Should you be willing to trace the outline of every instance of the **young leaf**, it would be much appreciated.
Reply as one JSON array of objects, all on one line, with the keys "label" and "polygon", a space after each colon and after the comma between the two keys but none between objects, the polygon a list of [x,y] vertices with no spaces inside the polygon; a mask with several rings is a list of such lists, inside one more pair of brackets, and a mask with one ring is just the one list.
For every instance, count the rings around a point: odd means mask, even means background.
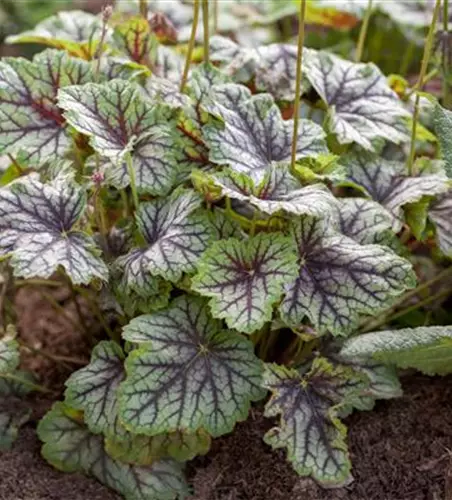
[{"label": "young leaf", "polygon": [[59,89],[69,85],[86,83],[92,79],[92,66],[87,62],[69,56],[65,53],[54,50],[47,50],[35,56],[32,62],[22,58],[6,58],[0,61],[0,153],[21,154],[24,161],[31,161],[38,166],[48,160],[63,156],[70,149],[72,142],[65,127],[65,120],[57,104],[57,93]]},{"label": "young leaf", "polygon": [[353,392],[359,390],[361,382],[351,369],[341,366],[333,367],[324,357],[315,359],[309,372],[303,376],[296,370],[273,364],[265,367],[263,387],[271,391],[272,396],[265,408],[265,416],[270,417],[281,415],[280,425],[273,428],[264,436],[264,440],[274,448],[287,448],[288,458],[299,475],[311,476],[323,485],[338,486],[348,483],[351,479],[350,470],[351,466],[345,440],[346,428],[338,419],[337,414],[340,407]]},{"label": "young leaf", "polygon": [[27,278],[39,277],[48,278],[61,266],[74,284],[86,284],[95,278],[107,280],[108,271],[92,238],[86,234],[76,229],[76,225],[84,213],[86,206],[86,197],[84,192],[67,177],[59,177],[51,184],[43,184],[31,175],[19,179],[0,190],[0,256],[12,255],[11,262],[15,275]]},{"label": "young leaf", "polygon": [[158,42],[156,38],[152,32],[148,20],[141,16],[137,16],[128,19],[115,26],[113,38],[117,47],[130,59],[136,63],[151,67],[154,60],[155,60]]},{"label": "young leaf", "polygon": [[45,459],[55,467],[65,472],[80,472],[94,477],[102,483],[120,493],[128,500],[147,500],[151,498],[157,500],[174,500],[188,493],[180,466],[175,462],[169,460],[156,462],[150,466],[138,466],[126,464],[112,458],[106,453],[102,436],[91,433],[84,424],[79,414],[63,403],[57,402],[41,421],[38,427],[38,436],[44,442],[42,453]]},{"label": "young leaf", "polygon": [[[291,147],[293,135],[293,124],[291,120],[283,120],[280,111],[269,94],[263,94],[252,96],[250,91],[245,87],[234,84],[217,85],[209,95],[213,102],[205,104],[206,109],[212,114],[221,118],[224,122],[218,123],[209,123],[203,129],[203,134],[210,148],[209,158],[213,163],[230,166],[233,170],[246,173],[256,181],[260,181],[272,164],[280,162],[289,162],[291,155]],[[319,126],[308,120],[300,120],[298,133],[296,159],[327,152],[323,131]]]},{"label": "young leaf", "polygon": [[393,230],[399,231],[404,221],[403,206],[420,201],[423,197],[432,196],[446,192],[448,188],[446,177],[440,173],[427,174],[416,176],[409,176],[406,171],[406,164],[399,162],[389,161],[375,155],[364,153],[348,156],[343,160],[348,170],[348,181],[360,188],[371,198],[382,205],[393,216]]},{"label": "young leaf", "polygon": [[322,183],[303,187],[297,179],[290,174],[287,167],[272,165],[265,174],[261,182],[256,183],[246,174],[229,170],[213,176],[213,182],[221,189],[222,195],[234,199],[248,203],[262,212],[271,215],[280,211],[296,215],[306,214],[321,217],[337,207],[337,201],[328,189]]},{"label": "young leaf", "polygon": [[415,284],[415,277],[410,263],[397,255],[388,248],[377,245],[361,245],[347,237],[335,232],[327,222],[307,216],[293,223],[291,232],[298,249],[299,261],[299,275],[295,281],[287,281],[285,288],[286,294],[280,307],[283,319],[290,325],[298,326],[306,315],[318,331],[329,331],[336,335],[346,335],[352,332],[361,314],[375,314],[392,303],[395,297]]},{"label": "young leaf", "polygon": [[407,328],[399,330],[391,330],[374,332],[360,335],[346,341],[340,353],[345,359],[371,359],[388,364],[392,364],[402,368],[415,368],[429,375],[445,375],[452,372],[452,327],[446,326],[433,326],[429,327]]},{"label": "young leaf", "polygon": [[439,140],[442,156],[445,161],[445,169],[448,177],[452,179],[452,135],[451,131],[452,125],[452,112],[444,108],[437,102],[433,115],[433,122],[435,133]]},{"label": "young leaf", "polygon": [[451,226],[452,220],[452,191],[448,191],[447,193],[441,196],[435,201],[432,204],[429,211],[428,216],[435,226],[436,232],[436,236],[440,250],[447,256],[452,257],[452,230]]},{"label": "young leaf", "polygon": [[[46,45],[58,49],[62,49],[67,51],[72,55],[86,59],[91,59],[98,44],[96,43],[100,38],[102,26],[101,17],[79,10],[63,11],[48,18],[36,25],[34,29],[7,38],[7,43],[33,43]],[[107,40],[109,37],[109,33],[107,33]]]},{"label": "young leaf", "polygon": [[159,276],[174,282],[180,279],[183,272],[190,272],[194,271],[196,263],[207,247],[211,236],[211,232],[207,220],[202,213],[195,213],[201,205],[202,200],[196,192],[188,191],[176,191],[168,198],[141,204],[136,215],[138,228],[146,243],[146,247],[139,249],[134,249],[127,255],[118,259],[117,264],[124,269],[127,286],[137,291],[150,287],[151,277]]},{"label": "young leaf", "polygon": [[124,462],[139,465],[152,465],[155,461],[165,457],[169,457],[178,461],[183,462],[190,460],[199,455],[204,455],[209,451],[211,443],[210,435],[201,429],[200,431],[193,433],[189,433],[182,431],[178,431],[170,433],[165,433],[154,436],[148,436],[140,434],[127,433],[127,437],[119,436],[115,435],[107,437],[105,444],[107,453],[113,458]]},{"label": "young leaf", "polygon": [[198,274],[192,279],[192,289],[204,296],[212,297],[210,304],[214,318],[225,318],[229,327],[249,334],[261,328],[272,317],[273,305],[281,298],[284,283],[293,281],[297,274],[297,261],[296,248],[287,237],[280,234],[265,234],[261,233],[246,240],[230,239],[216,242],[206,251],[198,264]]},{"label": "young leaf", "polygon": [[65,392],[66,401],[71,407],[84,412],[84,420],[90,431],[96,434],[101,433],[106,435],[114,434],[116,423],[116,395],[119,385],[125,377],[123,365],[125,357],[121,347],[113,341],[102,341],[93,348],[90,364],[73,373],[67,380],[65,384],[67,388]]},{"label": "young leaf", "polygon": [[125,426],[135,433],[151,435],[180,430],[194,432],[203,429],[215,437],[231,431],[237,421],[242,421],[247,417],[251,401],[256,401],[263,396],[260,388],[261,362],[254,356],[252,343],[233,331],[220,331],[221,323],[211,318],[206,303],[200,298],[183,296],[176,299],[167,310],[136,318],[124,328],[124,340],[144,345],[130,353],[126,363],[127,378],[120,388],[120,417]]},{"label": "young leaf", "polygon": [[341,233],[351,238],[362,245],[380,243],[384,237],[385,233],[392,229],[393,219],[391,214],[384,209],[380,204],[373,201],[361,198],[345,198],[338,200],[340,204],[338,212],[338,228]]},{"label": "young leaf", "polygon": [[389,86],[384,76],[374,64],[354,63],[325,52],[311,52],[306,59],[305,75],[320,96],[329,107],[329,128],[335,133],[340,144],[355,143],[368,150],[374,150],[372,141],[379,138],[398,143],[409,140],[407,122],[403,119],[409,115],[396,95]]},{"label": "young leaf", "polygon": [[80,132],[89,136],[92,147],[101,155],[111,159],[116,166],[112,175],[115,179],[115,185],[119,188],[129,185],[130,181],[125,158],[126,154],[131,154],[138,189],[154,195],[166,194],[173,185],[178,171],[178,151],[171,130],[176,124],[172,122],[173,112],[170,107],[160,104],[149,105],[136,85],[120,80],[114,80],[106,84],[89,84],[62,89],[59,94],[59,104],[65,111],[65,117],[71,125]]}]

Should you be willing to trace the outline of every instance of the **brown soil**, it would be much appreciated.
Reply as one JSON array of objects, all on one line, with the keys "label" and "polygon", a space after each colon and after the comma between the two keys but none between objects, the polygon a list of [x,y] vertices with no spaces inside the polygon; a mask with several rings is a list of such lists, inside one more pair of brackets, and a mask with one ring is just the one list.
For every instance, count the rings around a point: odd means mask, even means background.
[{"label": "brown soil", "polygon": [[[347,421],[355,481],[346,488],[334,490],[322,490],[312,480],[298,477],[287,462],[283,451],[272,451],[262,440],[262,436],[273,424],[262,417],[261,409],[253,409],[248,421],[238,425],[234,433],[215,441],[209,455],[194,460],[188,467],[189,478],[194,488],[193,500],[452,500],[452,378],[431,378],[415,375],[404,380],[405,394],[400,400],[379,402],[373,412],[353,414]],[[34,396],[31,403],[35,410],[31,421],[21,430],[19,438],[12,451],[0,454],[0,500],[108,500],[118,498],[94,481],[78,475],[61,473],[48,466],[39,454],[39,443],[34,429],[38,419],[62,393],[64,381],[71,371],[87,360],[90,342],[81,330],[74,331],[73,322],[77,320],[76,310],[67,289],[47,290],[66,310],[66,316],[56,316],[53,309],[36,290],[23,290],[17,295],[16,306],[18,311],[20,339],[33,347],[43,349],[53,355],[74,358],[61,364],[23,349],[25,368],[34,370],[42,383],[52,390],[48,397]],[[87,328],[92,332],[98,331],[97,324],[89,323]],[[84,303],[79,306],[87,313]]]}]

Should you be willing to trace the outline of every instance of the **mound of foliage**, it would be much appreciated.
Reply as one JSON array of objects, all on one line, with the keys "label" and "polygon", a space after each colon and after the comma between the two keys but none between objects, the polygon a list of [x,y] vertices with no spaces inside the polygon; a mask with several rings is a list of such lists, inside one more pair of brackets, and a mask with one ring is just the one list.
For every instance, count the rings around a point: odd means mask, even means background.
[{"label": "mound of foliage", "polygon": [[[4,263],[1,302],[18,280],[32,284],[61,277],[89,302],[104,325],[105,337],[93,350],[90,363],[70,376],[64,396],[39,423],[43,457],[60,470],[88,473],[129,499],[173,499],[188,494],[183,463],[208,452],[212,439],[233,431],[235,424],[247,418],[252,402],[261,402],[275,426],[262,438],[273,448],[285,448],[295,471],[328,487],[344,485],[352,479],[343,418],[354,410],[371,410],[377,400],[401,395],[397,368],[416,368],[432,375],[450,372],[452,327],[427,325],[435,318],[410,318],[412,328],[390,329],[396,319],[450,293],[440,280],[450,274],[446,259],[452,256],[452,217],[450,113],[427,99],[413,129],[413,96],[407,91],[396,93],[376,65],[347,61],[327,52],[303,49],[302,114],[295,128],[292,116],[297,95],[297,46],[277,43],[251,48],[224,36],[203,34],[205,45],[194,50],[192,65],[185,67],[186,44],[176,43],[175,34],[192,24],[192,6],[177,5],[172,13],[151,10],[163,7],[154,1],[144,16],[136,4],[127,12],[105,10],[100,17],[78,11],[62,12],[12,40],[50,45],[32,59],[6,58],[0,61],[0,152],[8,157],[0,191],[0,255]],[[5,333],[0,343],[0,445],[8,448],[30,412],[23,395],[39,387],[33,376],[20,370],[19,339],[15,336],[9,309],[2,314]],[[427,254],[439,272],[416,288],[416,248]],[[275,13],[262,11],[262,23],[274,22]],[[442,286],[428,297],[434,282]],[[410,162],[410,145],[417,161]]]}]

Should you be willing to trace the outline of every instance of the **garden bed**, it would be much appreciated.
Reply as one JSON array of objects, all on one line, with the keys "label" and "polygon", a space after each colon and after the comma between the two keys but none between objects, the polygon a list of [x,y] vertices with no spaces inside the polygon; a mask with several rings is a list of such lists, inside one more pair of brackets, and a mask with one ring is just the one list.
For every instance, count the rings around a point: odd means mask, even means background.
[{"label": "garden bed", "polygon": [[[418,375],[403,378],[404,396],[397,400],[378,402],[374,412],[355,413],[345,421],[349,428],[349,440],[355,481],[349,487],[336,490],[322,490],[309,479],[300,478],[286,461],[284,451],[276,452],[262,442],[262,435],[273,423],[263,418],[259,408],[254,408],[247,422],[239,424],[234,433],[214,441],[210,453],[189,463],[189,477],[194,489],[192,500],[386,500],[452,500],[452,494],[452,411],[452,377],[432,378]],[[37,396],[32,402],[34,413],[33,419],[20,433],[12,451],[0,455],[0,467],[3,472],[0,490],[0,500],[114,499],[118,497],[95,481],[79,475],[61,473],[55,470],[40,457],[40,445],[35,433],[35,425],[61,391],[68,374],[63,366],[41,357],[25,356],[26,367],[39,374],[40,381],[56,392],[48,397]],[[56,314],[35,288],[18,293],[16,304],[19,316],[20,336],[22,340],[60,356],[70,355],[81,361],[88,359],[88,346],[80,332],[74,331],[70,320]],[[58,289],[51,292],[65,307],[69,319],[75,312],[67,290]],[[95,330],[96,324],[87,324]]]}]

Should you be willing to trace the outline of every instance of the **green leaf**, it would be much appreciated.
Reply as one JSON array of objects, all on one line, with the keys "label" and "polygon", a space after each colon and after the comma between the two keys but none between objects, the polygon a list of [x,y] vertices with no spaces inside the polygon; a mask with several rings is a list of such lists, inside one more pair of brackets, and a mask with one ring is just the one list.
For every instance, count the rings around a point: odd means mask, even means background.
[{"label": "green leaf", "polygon": [[152,465],[155,461],[165,457],[169,457],[178,461],[183,462],[191,460],[197,456],[206,454],[210,450],[211,440],[209,434],[202,430],[195,433],[189,433],[181,431],[150,436],[128,433],[126,440],[121,436],[109,436],[106,440],[105,444],[107,453],[113,458],[124,462],[139,465]]},{"label": "green leaf", "polygon": [[437,200],[433,202],[428,213],[428,217],[434,224],[436,231],[436,238],[440,249],[447,257],[452,257],[452,193],[451,189],[445,194],[437,198]]},{"label": "green leaf", "polygon": [[66,401],[71,407],[84,412],[84,420],[90,431],[96,434],[101,433],[106,435],[113,434],[116,426],[116,395],[119,385],[125,377],[123,365],[125,357],[121,347],[113,341],[102,341],[93,348],[90,364],[73,373],[67,380],[65,384],[67,388],[65,392]]},{"label": "green leaf", "polygon": [[233,331],[221,331],[221,323],[211,318],[206,303],[200,298],[182,296],[175,300],[166,310],[136,318],[124,328],[123,339],[143,346],[131,352],[126,362],[127,379],[120,388],[120,417],[124,425],[131,431],[152,436],[165,432],[184,431],[195,432],[203,429],[215,437],[231,431],[236,422],[246,419],[251,402],[260,399],[263,395],[259,386],[262,368],[260,360],[254,355],[252,343]]},{"label": "green leaf", "polygon": [[133,249],[127,255],[118,259],[117,264],[124,270],[127,287],[139,292],[144,289],[151,287],[152,279],[157,283],[154,277],[159,276],[174,282],[179,280],[184,272],[194,272],[196,263],[207,247],[211,237],[211,233],[207,219],[199,211],[202,201],[199,195],[192,191],[180,190],[175,192],[168,198],[140,204],[136,216],[138,228],[146,243],[146,247]]},{"label": "green leaf", "polygon": [[406,328],[399,330],[391,330],[368,333],[350,339],[344,344],[340,355],[347,359],[371,359],[388,364],[392,364],[402,368],[414,368],[430,375],[445,375],[452,372],[452,327],[446,326],[435,326],[431,327]]},{"label": "green leaf", "polygon": [[240,239],[245,237],[245,233],[241,229],[239,224],[230,218],[228,218],[224,210],[223,210],[215,206],[214,210],[208,212],[208,216],[214,235],[213,241],[231,238],[236,238]]},{"label": "green leaf", "polygon": [[404,108],[396,93],[390,88],[384,76],[374,64],[354,63],[325,52],[310,52],[305,60],[305,75],[320,96],[329,107],[328,122],[328,127],[336,136],[339,143],[344,144],[355,143],[368,150],[375,150],[372,142],[376,139],[384,139],[391,142],[398,143],[409,140],[407,122],[403,119],[410,115]]},{"label": "green leaf", "polygon": [[20,154],[22,159],[27,162],[33,162],[33,166],[38,166],[48,160],[61,157],[68,152],[72,145],[72,141],[68,133],[62,113],[57,104],[57,94],[58,90],[69,85],[85,83],[93,79],[92,67],[89,63],[69,56],[65,53],[54,50],[47,50],[35,56],[32,62],[22,58],[6,58],[0,61],[0,153]]},{"label": "green leaf", "polygon": [[298,215],[306,214],[321,217],[334,210],[337,206],[337,201],[328,189],[323,184],[318,184],[302,187],[301,183],[290,174],[287,167],[272,165],[259,183],[255,183],[247,174],[228,170],[213,176],[213,181],[221,190],[222,195],[249,204],[264,213],[271,215],[281,211],[291,214]]},{"label": "green leaf", "polygon": [[341,233],[351,238],[362,245],[380,243],[387,231],[391,230],[393,221],[391,214],[386,211],[380,204],[373,201],[361,198],[346,198],[344,199],[339,199],[340,206],[338,212],[338,228]]},{"label": "green leaf", "polygon": [[378,245],[360,245],[353,240],[336,232],[327,222],[307,216],[293,223],[291,231],[293,239],[297,246],[299,258],[299,274],[295,281],[287,281],[285,287],[286,294],[280,307],[283,320],[297,328],[306,316],[320,332],[329,331],[335,335],[347,335],[353,331],[361,314],[375,314],[385,309],[405,290],[415,285],[415,277],[410,262],[396,255],[388,248]]},{"label": "green leaf", "polygon": [[352,155],[345,157],[343,161],[348,170],[348,182],[358,187],[368,196],[380,204],[393,216],[393,229],[397,232],[401,229],[404,219],[403,206],[420,201],[425,197],[433,196],[446,192],[448,188],[447,179],[442,173],[427,173],[416,176],[409,176],[404,163],[386,160],[378,156],[367,153],[362,153],[358,155]]},{"label": "green leaf", "polygon": [[34,382],[33,376],[27,372],[16,370],[11,363],[8,370],[0,372],[0,451],[7,450],[11,448],[18,434],[19,428],[28,421],[32,411],[24,397],[31,391],[30,385]]},{"label": "green leaf", "polygon": [[[74,10],[70,11],[62,11],[48,18],[36,25],[34,29],[23,32],[17,35],[9,36],[6,41],[11,44],[20,43],[33,43],[46,45],[53,48],[66,50],[72,55],[86,59],[91,59],[98,45],[96,40],[100,39],[102,24],[100,17],[80,10]],[[109,34],[109,30],[108,28],[106,37],[108,40]]]},{"label": "green leaf", "polygon": [[5,338],[0,340],[0,373],[13,371],[18,367],[20,354],[19,353],[19,345],[16,340],[12,339],[7,339]]},{"label": "green leaf", "polygon": [[38,427],[38,436],[44,443],[42,450],[42,454],[47,461],[60,470],[68,472],[80,472],[94,477],[102,483],[120,493],[128,500],[174,500],[187,494],[187,489],[180,466],[176,463],[168,460],[156,462],[151,466],[138,466],[126,464],[112,458],[106,453],[102,436],[93,434],[88,430],[79,414],[63,403],[57,402],[41,421]]},{"label": "green leaf", "polygon": [[297,276],[296,248],[287,237],[280,234],[265,234],[261,233],[256,236],[240,240],[232,238],[214,243],[205,253],[198,264],[198,274],[192,279],[192,289],[204,296],[211,297],[210,305],[214,317],[225,319],[229,327],[249,334],[259,329],[272,318],[273,306],[281,298],[284,284],[293,280]]},{"label": "green leaf", "polygon": [[310,370],[306,375],[302,375],[296,370],[273,364],[266,365],[263,386],[273,393],[265,408],[265,416],[270,417],[281,415],[280,425],[273,428],[264,436],[265,442],[275,448],[287,448],[287,456],[297,473],[304,476],[311,476],[325,486],[340,486],[348,483],[352,478],[350,472],[351,466],[345,440],[346,436],[346,429],[337,416],[339,408],[353,392],[359,390],[361,382],[351,369],[341,366],[333,367],[325,358],[316,358]]},{"label": "green leaf", "polygon": [[452,135],[451,131],[452,127],[452,112],[444,108],[437,102],[435,108],[433,115],[433,124],[435,132],[439,140],[442,156],[445,161],[445,169],[448,177],[452,179]]},{"label": "green leaf", "polygon": [[136,184],[139,190],[155,195],[166,194],[174,184],[178,170],[179,152],[174,140],[175,124],[171,108],[162,104],[149,105],[137,86],[129,82],[118,80],[113,80],[106,84],[89,84],[67,88],[59,92],[59,104],[65,111],[64,115],[70,124],[80,132],[90,137],[90,142],[94,150],[112,161],[110,174],[116,187],[123,188],[129,185],[130,181],[125,156],[130,153],[132,157],[132,165],[135,172]]},{"label": "green leaf", "polygon": [[58,177],[52,184],[43,184],[32,175],[21,178],[0,190],[0,256],[11,256],[11,262],[15,275],[26,278],[49,278],[61,266],[74,284],[87,284],[95,278],[107,280],[108,271],[104,262],[99,256],[100,251],[90,236],[76,229],[77,224],[85,212],[86,206],[86,195],[82,189],[65,176]]},{"label": "green leaf", "polygon": [[[246,87],[234,84],[223,84],[213,88],[210,95],[212,102],[205,104],[206,109],[213,115],[222,119],[221,123],[217,122],[207,124],[203,129],[204,137],[210,148],[209,158],[213,163],[230,166],[233,170],[246,173],[256,181],[260,181],[272,164],[280,162],[289,162],[291,157],[291,147],[293,135],[293,120],[283,120],[279,109],[274,102],[272,97],[268,94],[252,95]],[[296,159],[316,155],[327,152],[323,130],[317,125],[311,121],[302,119],[299,123],[299,128],[297,140]]]},{"label": "green leaf", "polygon": [[116,47],[130,59],[136,63],[151,67],[156,57],[157,45],[157,40],[152,32],[148,20],[140,16],[127,19],[115,26],[113,36]]}]

